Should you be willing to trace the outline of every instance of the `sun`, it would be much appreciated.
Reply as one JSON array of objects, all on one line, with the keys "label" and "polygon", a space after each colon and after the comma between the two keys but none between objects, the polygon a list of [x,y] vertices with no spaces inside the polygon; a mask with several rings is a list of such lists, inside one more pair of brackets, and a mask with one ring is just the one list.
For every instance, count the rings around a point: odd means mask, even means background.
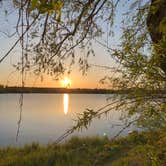
[{"label": "sun", "polygon": [[71,80],[69,78],[65,77],[61,82],[63,87],[68,88],[71,86]]}]

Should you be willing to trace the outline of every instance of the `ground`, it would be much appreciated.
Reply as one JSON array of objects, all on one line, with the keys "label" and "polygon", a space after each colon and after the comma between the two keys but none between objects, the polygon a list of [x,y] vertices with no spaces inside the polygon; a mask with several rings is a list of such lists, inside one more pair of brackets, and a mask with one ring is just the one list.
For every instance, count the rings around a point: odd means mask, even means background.
[{"label": "ground", "polygon": [[85,138],[80,138],[74,137],[70,140],[60,145],[53,144],[49,144],[46,146],[39,145],[38,143],[33,143],[20,148],[16,147],[7,147],[0,150],[0,166],[166,166],[166,131],[161,131],[145,132],[141,133],[133,132],[128,136],[124,138],[119,138],[114,140],[110,140],[105,137],[101,138],[97,137]]}]

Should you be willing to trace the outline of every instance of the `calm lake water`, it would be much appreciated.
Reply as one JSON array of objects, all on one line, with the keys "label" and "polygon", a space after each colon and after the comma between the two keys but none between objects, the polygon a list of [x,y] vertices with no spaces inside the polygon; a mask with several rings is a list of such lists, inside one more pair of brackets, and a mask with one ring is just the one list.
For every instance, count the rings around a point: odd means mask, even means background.
[{"label": "calm lake water", "polygon": [[[86,108],[92,109],[96,110],[105,105],[108,104],[107,98],[111,95],[91,94],[24,94],[24,101],[23,108],[21,125],[18,140],[16,143],[16,138],[17,124],[19,117],[19,102],[20,94],[0,94],[0,146],[15,145],[19,146],[30,143],[34,141],[39,143],[46,144],[55,140],[74,124],[73,118],[75,120],[76,115],[86,110]],[[116,111],[111,111],[108,116],[104,116],[100,119],[95,119],[92,123],[88,129],[85,129],[81,132],[76,132],[72,135],[83,136],[95,136],[97,135],[102,136],[106,135],[111,138],[118,133],[122,126],[118,126],[112,127],[113,124],[120,124],[119,118],[121,113]],[[128,129],[124,131],[122,135],[126,135],[130,129],[131,130],[135,127],[133,126]]]}]

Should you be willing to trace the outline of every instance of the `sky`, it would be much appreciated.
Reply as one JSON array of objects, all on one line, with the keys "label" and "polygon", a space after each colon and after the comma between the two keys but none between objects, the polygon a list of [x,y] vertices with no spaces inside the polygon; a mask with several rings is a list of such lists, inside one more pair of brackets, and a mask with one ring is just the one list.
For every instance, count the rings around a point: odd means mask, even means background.
[{"label": "sky", "polygon": [[[91,66],[87,72],[86,75],[82,75],[82,71],[79,71],[79,67],[76,63],[72,68],[72,71],[70,75],[66,74],[60,78],[60,80],[56,81],[51,77],[47,75],[43,75],[43,81],[38,77],[37,77],[32,73],[28,73],[25,80],[25,86],[36,87],[63,87],[62,83],[61,83],[61,79],[68,77],[71,81],[71,88],[109,88],[109,86],[108,85],[104,85],[100,83],[99,82],[100,79],[107,75],[111,75],[111,71],[106,69],[94,66]],[[21,84],[21,76],[19,72],[15,72],[15,69],[13,68],[13,64],[17,63],[20,59],[20,47],[18,46],[14,50],[0,65],[0,84],[11,86],[20,86]],[[16,37],[10,38],[6,37],[3,32],[7,32],[12,33],[13,29],[13,25],[14,25],[17,19],[17,18],[15,14],[11,13],[10,17],[8,17],[8,20],[4,20],[4,15],[2,10],[0,13],[0,57],[2,57],[9,49],[12,45],[17,39]],[[103,66],[107,66],[111,67],[116,65],[115,61],[111,58],[110,54],[99,44],[94,41],[93,46],[96,56],[90,56],[88,60],[89,64],[99,65]],[[114,27],[115,36],[114,38],[110,38],[108,39],[109,45],[113,46],[117,44],[119,41],[120,32],[120,28],[116,26],[117,27]],[[125,10],[122,3],[121,4],[117,13],[117,17],[115,19],[115,24],[120,26],[121,18],[123,12],[124,14]],[[80,57],[81,52],[78,50],[76,50],[76,54]],[[103,37],[100,41],[105,40]]]}]

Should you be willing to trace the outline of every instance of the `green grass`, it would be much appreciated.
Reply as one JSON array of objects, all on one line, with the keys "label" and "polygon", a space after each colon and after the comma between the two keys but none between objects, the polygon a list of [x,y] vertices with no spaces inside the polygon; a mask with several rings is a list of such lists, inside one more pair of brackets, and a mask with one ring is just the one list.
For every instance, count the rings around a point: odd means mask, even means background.
[{"label": "green grass", "polygon": [[158,131],[156,132],[133,133],[128,136],[124,138],[119,138],[114,140],[110,140],[107,138],[91,137],[93,138],[80,138],[74,137],[66,143],[60,145],[50,144],[46,146],[39,145],[38,143],[33,143],[30,145],[26,145],[23,147],[7,147],[3,149],[0,149],[0,166],[94,166],[92,165],[101,166],[162,166],[166,165],[166,131]]}]

